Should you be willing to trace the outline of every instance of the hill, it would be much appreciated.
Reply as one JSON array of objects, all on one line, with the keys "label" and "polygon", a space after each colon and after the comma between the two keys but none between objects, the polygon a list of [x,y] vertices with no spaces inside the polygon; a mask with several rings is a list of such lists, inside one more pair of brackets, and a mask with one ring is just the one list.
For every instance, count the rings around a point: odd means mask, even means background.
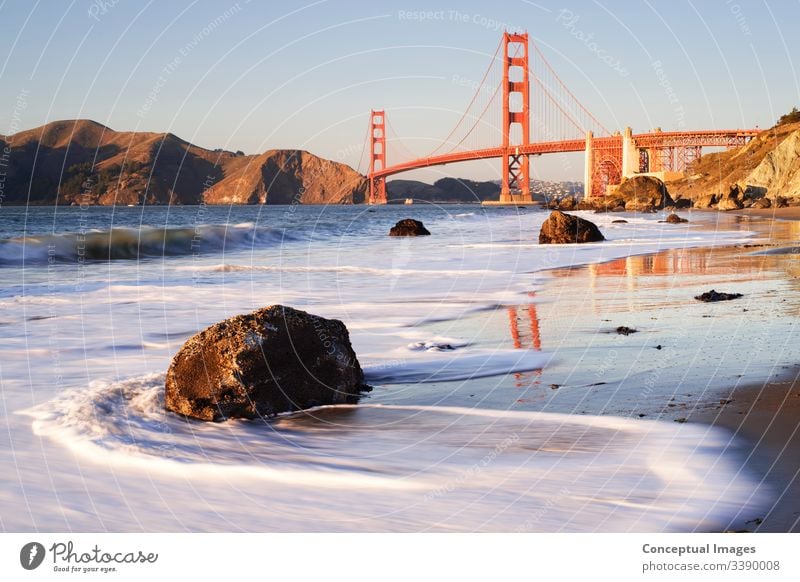
[{"label": "hill", "polygon": [[91,120],[69,120],[55,122],[9,136],[0,136],[5,178],[3,193],[5,204],[250,204],[329,203],[346,204],[363,202],[367,184],[365,178],[348,166],[320,158],[302,150],[272,150],[259,155],[246,155],[223,150],[208,150],[192,144],[170,133],[118,132]]},{"label": "hill", "polygon": [[800,204],[800,123],[791,116],[784,116],[781,123],[759,134],[743,147],[702,156],[692,167],[688,176],[668,182],[670,192],[695,201],[715,195],[726,195],[735,185],[750,198],[765,197],[775,202],[778,197],[787,198],[790,204]]}]

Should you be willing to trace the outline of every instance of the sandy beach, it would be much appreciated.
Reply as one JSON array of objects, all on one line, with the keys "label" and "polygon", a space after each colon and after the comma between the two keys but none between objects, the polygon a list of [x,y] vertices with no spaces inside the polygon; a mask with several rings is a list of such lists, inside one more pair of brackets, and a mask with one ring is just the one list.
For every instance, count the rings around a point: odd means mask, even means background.
[{"label": "sandy beach", "polygon": [[[535,343],[546,350],[557,344],[570,363],[550,365],[537,379],[541,386],[540,409],[585,414],[607,414],[710,425],[730,430],[729,448],[741,462],[741,470],[756,474],[771,490],[775,499],[762,515],[738,515],[727,531],[783,532],[800,530],[800,377],[800,365],[792,364],[794,334],[800,300],[797,295],[799,271],[795,246],[800,236],[800,208],[743,211],[733,214],[699,211],[684,213],[692,222],[715,223],[754,232],[753,242],[733,247],[672,250],[649,256],[637,256],[601,264],[558,271],[537,295],[542,303],[536,306]],[[693,295],[712,289],[745,294],[737,300],[707,305],[694,300]],[[627,335],[614,333],[621,326],[637,330]],[[586,334],[594,332],[590,348],[584,347]]]},{"label": "sandy beach", "polygon": [[[745,438],[750,446],[743,452],[747,467],[756,472],[775,487],[778,495],[774,504],[765,515],[754,519],[749,525],[748,531],[771,532],[800,532],[800,430],[800,370],[787,370],[776,379],[735,388],[730,402],[714,411],[705,411],[693,417],[691,421],[702,422],[726,428]],[[746,209],[736,213],[742,216],[754,216],[774,219],[780,221],[800,221],[800,207],[775,209]],[[785,240],[786,231],[795,232],[794,224],[785,228],[779,223],[774,225],[777,235],[774,240],[775,244],[798,245],[798,237],[787,236]],[[778,256],[788,263],[798,259],[791,246],[783,247],[790,253]]]}]

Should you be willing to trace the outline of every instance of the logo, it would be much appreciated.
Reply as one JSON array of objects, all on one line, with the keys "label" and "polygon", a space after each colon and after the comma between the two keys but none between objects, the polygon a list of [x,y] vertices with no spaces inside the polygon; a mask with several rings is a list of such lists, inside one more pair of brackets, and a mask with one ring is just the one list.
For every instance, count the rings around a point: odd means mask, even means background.
[{"label": "logo", "polygon": [[44,546],[37,542],[29,542],[23,546],[20,552],[20,562],[23,568],[27,570],[33,570],[40,566],[44,559],[46,552]]}]

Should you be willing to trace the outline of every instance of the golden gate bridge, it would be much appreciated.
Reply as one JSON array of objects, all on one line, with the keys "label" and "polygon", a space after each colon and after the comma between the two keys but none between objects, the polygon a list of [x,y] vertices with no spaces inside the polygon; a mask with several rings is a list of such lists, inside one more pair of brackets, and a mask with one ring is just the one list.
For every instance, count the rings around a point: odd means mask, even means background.
[{"label": "golden gate bridge", "polygon": [[[387,129],[391,128],[385,110],[372,110],[365,147],[368,151],[368,204],[383,204],[387,203],[386,178],[401,172],[458,162],[498,158],[502,160],[502,181],[499,203],[532,202],[530,187],[530,156],[556,153],[585,152],[584,196],[605,196],[609,188],[636,174],[655,173],[663,177],[687,171],[691,163],[701,156],[702,147],[741,147],[760,131],[753,129],[675,131],[634,134],[630,128],[612,133],[580,102],[562,81],[534,42],[531,55],[528,34],[505,32],[484,75],[462,115],[447,136],[423,157],[414,156],[394,134],[387,142]],[[387,148],[389,142],[408,151],[407,160],[390,164]]]}]

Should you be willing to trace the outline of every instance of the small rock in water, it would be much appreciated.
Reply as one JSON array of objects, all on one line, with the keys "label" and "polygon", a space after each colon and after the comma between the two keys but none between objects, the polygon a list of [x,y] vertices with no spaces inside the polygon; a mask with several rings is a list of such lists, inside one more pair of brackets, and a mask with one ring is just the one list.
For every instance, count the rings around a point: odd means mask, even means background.
[{"label": "small rock in water", "polygon": [[638,330],[624,326],[620,326],[616,328],[616,333],[621,335],[625,335],[626,336],[637,332]]},{"label": "small rock in water", "polygon": [[429,342],[416,342],[408,345],[408,348],[415,351],[419,351],[423,350],[430,351],[452,351],[456,349],[454,346],[448,343],[440,343],[428,341]]},{"label": "small rock in water", "polygon": [[711,291],[707,292],[695,297],[696,300],[704,302],[714,302],[731,300],[743,297],[742,293],[731,293],[717,292],[712,289]]},{"label": "small rock in water", "polygon": [[627,220],[621,219],[617,219],[612,221],[612,224],[620,224],[624,223],[627,224],[628,222]]},{"label": "small rock in water", "polygon": [[560,385],[558,384],[551,384],[550,387],[551,389],[556,390],[560,388]]},{"label": "small rock in water", "polygon": [[558,211],[553,211],[541,226],[539,237],[539,244],[575,244],[605,241],[604,237],[596,225],[590,221]]},{"label": "small rock in water", "polygon": [[688,219],[682,218],[673,212],[666,218],[665,222],[670,224],[687,223]]},{"label": "small rock in water", "polygon": [[432,234],[424,227],[422,222],[410,218],[398,221],[395,226],[390,229],[389,236],[423,236]]},{"label": "small rock in water", "polygon": [[687,422],[687,418],[683,417],[675,419],[674,418],[674,422],[682,423],[686,423]]}]

